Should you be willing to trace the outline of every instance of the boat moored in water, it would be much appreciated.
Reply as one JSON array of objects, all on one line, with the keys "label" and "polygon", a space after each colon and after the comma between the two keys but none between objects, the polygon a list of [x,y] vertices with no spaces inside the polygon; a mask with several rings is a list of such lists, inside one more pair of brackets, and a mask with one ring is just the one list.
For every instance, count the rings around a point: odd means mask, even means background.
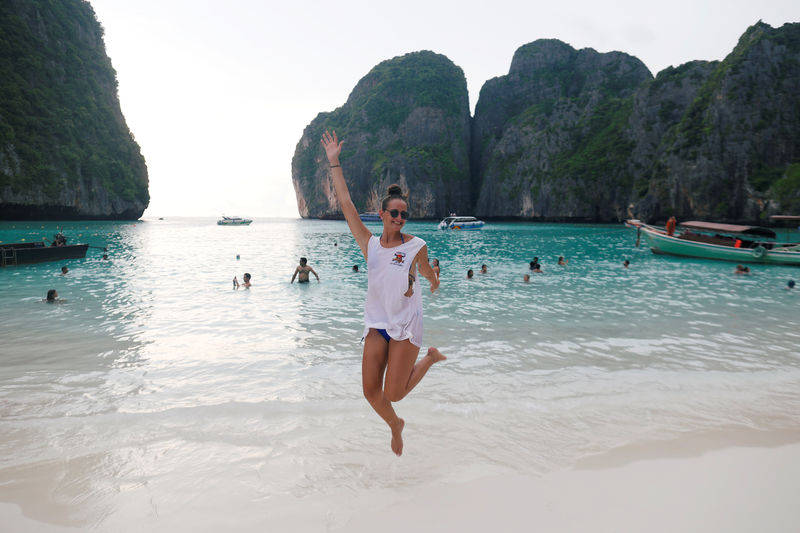
[{"label": "boat moored in water", "polygon": [[235,216],[231,217],[224,216],[219,220],[217,222],[218,225],[248,225],[252,223],[252,219],[248,219]]},{"label": "boat moored in water", "polygon": [[472,216],[460,216],[452,215],[444,218],[439,224],[439,229],[444,230],[480,230],[485,224],[484,222]]},{"label": "boat moored in water", "polygon": [[59,232],[54,238],[50,246],[41,241],[0,244],[0,267],[12,266],[70,259],[81,259],[85,258],[89,244],[68,244],[65,236]]},{"label": "boat moored in water", "polygon": [[381,220],[380,216],[377,212],[373,213],[369,213],[365,212],[366,213],[360,213],[359,216],[362,221],[367,222],[374,222],[379,221]]},{"label": "boat moored in water", "polygon": [[653,253],[745,263],[756,263],[790,265],[800,266],[800,242],[777,242],[775,233],[772,229],[757,226],[737,225],[695,221],[684,222],[677,225],[681,231],[676,231],[674,222],[663,229],[649,225],[639,220],[631,219],[624,224],[637,229],[639,236],[644,235]]}]

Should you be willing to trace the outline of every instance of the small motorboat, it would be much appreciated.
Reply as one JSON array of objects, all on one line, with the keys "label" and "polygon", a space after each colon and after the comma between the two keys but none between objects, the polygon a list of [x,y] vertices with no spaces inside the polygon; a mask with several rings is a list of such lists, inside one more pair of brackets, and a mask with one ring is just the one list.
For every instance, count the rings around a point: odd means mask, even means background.
[{"label": "small motorboat", "polygon": [[230,217],[224,216],[219,220],[217,222],[218,225],[248,225],[252,223],[252,219],[248,219],[235,216]]},{"label": "small motorboat", "polygon": [[374,212],[376,213],[360,213],[359,216],[362,221],[367,222],[373,222],[380,221],[381,219],[378,213]]},{"label": "small motorboat", "polygon": [[482,221],[472,216],[460,216],[452,215],[444,218],[439,224],[439,229],[444,230],[480,230],[486,224]]},{"label": "small motorboat", "polygon": [[65,236],[60,232],[55,235],[51,245],[47,245],[41,241],[0,244],[0,263],[2,267],[70,259],[81,259],[85,258],[89,244],[68,244]]}]

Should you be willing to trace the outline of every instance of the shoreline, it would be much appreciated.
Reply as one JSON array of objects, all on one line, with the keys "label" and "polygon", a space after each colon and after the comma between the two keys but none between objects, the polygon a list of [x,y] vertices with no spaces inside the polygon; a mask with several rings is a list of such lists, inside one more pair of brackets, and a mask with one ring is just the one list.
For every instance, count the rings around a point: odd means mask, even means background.
[{"label": "shoreline", "polygon": [[[453,485],[442,484],[400,494],[380,507],[374,506],[335,532],[368,533],[379,523],[384,533],[455,531],[473,533],[489,531],[582,533],[589,532],[671,533],[676,531],[710,533],[795,532],[800,521],[800,509],[795,502],[800,490],[800,444],[797,431],[780,432],[776,442],[768,434],[755,437],[761,446],[739,444],[723,448],[704,449],[712,440],[700,439],[673,449],[665,456],[657,456],[666,447],[633,446],[583,461],[574,469],[548,473],[539,477],[517,474],[500,475]],[[793,443],[783,442],[791,433]],[[624,456],[633,450],[634,456]]]},{"label": "shoreline", "polygon": [[[216,505],[186,508],[182,512],[156,516],[137,513],[123,497],[102,523],[74,525],[58,524],[60,516],[40,516],[46,522],[24,516],[20,505],[0,502],[0,521],[11,531],[38,533],[65,533],[79,531],[217,531],[225,527],[242,532],[270,530],[283,531],[326,531],[360,533],[372,532],[378,524],[387,533],[459,531],[468,533],[495,530],[512,532],[555,531],[562,533],[596,531],[633,532],[703,532],[748,533],[754,531],[793,532],[800,521],[800,509],[795,502],[800,489],[800,429],[772,432],[734,431],[692,435],[670,442],[635,444],[582,460],[572,469],[550,472],[540,476],[510,473],[459,481],[442,481],[420,486],[399,486],[391,482],[356,495],[351,491],[333,489],[324,495],[303,499],[281,494],[265,499],[250,499],[241,494]],[[28,490],[23,505],[35,508],[42,495]],[[390,476],[396,479],[402,470],[401,458]],[[91,516],[92,509],[75,509],[80,515]]]}]

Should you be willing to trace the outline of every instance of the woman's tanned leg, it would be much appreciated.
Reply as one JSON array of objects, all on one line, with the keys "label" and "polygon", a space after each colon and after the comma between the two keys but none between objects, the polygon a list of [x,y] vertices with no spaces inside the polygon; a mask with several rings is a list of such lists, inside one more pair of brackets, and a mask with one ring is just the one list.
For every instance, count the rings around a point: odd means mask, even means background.
[{"label": "woman's tanned leg", "polygon": [[392,432],[392,438],[391,447],[395,454],[401,455],[403,446],[402,433],[404,422],[395,412],[390,402],[386,397],[383,390],[384,374],[387,366],[388,354],[388,344],[381,334],[371,328],[364,341],[364,349],[362,363],[362,384],[364,396],[373,408],[389,426]]},{"label": "woman's tanned leg", "polygon": [[425,356],[417,362],[417,358],[420,348],[416,346],[406,339],[402,341],[390,340],[384,388],[385,397],[392,402],[400,401],[419,383],[433,364],[447,358],[435,348],[430,348]]}]

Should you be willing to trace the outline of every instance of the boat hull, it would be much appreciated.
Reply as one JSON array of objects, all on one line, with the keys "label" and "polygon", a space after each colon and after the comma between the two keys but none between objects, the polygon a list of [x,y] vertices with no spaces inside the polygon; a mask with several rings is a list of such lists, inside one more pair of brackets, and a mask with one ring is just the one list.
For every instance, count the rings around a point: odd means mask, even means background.
[{"label": "boat hull", "polygon": [[41,243],[16,243],[14,244],[4,245],[0,246],[0,267],[55,261],[70,259],[80,259],[85,258],[89,244],[83,244],[67,245],[58,247],[54,246],[45,246]]},{"label": "boat hull", "polygon": [[800,251],[788,251],[777,249],[770,250],[762,247],[750,248],[741,248],[684,240],[674,236],[670,236],[653,228],[643,225],[639,228],[644,235],[653,253],[660,254],[744,263],[780,264],[785,265],[800,266]]}]

